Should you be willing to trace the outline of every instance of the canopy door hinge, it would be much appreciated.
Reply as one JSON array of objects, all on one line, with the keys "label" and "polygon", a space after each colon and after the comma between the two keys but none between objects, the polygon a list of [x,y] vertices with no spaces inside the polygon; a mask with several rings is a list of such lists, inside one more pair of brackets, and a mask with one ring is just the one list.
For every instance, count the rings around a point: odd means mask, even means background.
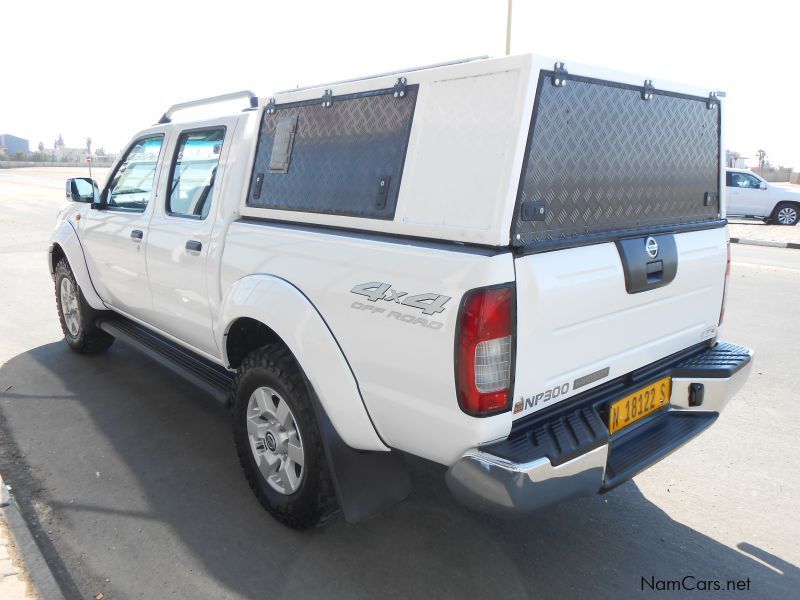
[{"label": "canopy door hinge", "polygon": [[652,80],[645,80],[641,92],[641,96],[642,100],[649,101],[653,99],[654,95],[655,89],[653,85]]},{"label": "canopy door hinge", "polygon": [[396,83],[393,88],[393,94],[394,98],[402,98],[406,95],[407,81],[406,77],[399,77]]},{"label": "canopy door hinge", "polygon": [[568,73],[563,62],[556,62],[554,65],[553,74],[551,80],[552,85],[556,87],[564,87],[566,84],[566,80]]}]

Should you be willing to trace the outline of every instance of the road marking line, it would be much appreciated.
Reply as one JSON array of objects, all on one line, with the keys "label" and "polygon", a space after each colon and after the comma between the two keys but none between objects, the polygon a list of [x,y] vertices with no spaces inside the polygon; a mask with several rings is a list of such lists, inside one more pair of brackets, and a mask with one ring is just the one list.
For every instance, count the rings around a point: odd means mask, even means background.
[{"label": "road marking line", "polygon": [[735,262],[731,262],[732,267],[744,267],[762,270],[766,270],[784,272],[792,273],[796,274],[800,274],[800,269],[771,265],[767,265],[751,263]]}]

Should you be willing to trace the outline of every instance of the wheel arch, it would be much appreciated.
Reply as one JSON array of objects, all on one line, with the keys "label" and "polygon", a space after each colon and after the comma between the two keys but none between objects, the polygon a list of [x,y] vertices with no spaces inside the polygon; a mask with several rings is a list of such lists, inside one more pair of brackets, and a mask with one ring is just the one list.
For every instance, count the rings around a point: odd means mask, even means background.
[{"label": "wheel arch", "polygon": [[96,291],[89,273],[81,243],[75,231],[70,223],[63,220],[58,226],[52,236],[47,255],[48,267],[52,278],[54,277],[56,264],[62,257],[67,260],[86,301],[95,310],[107,310],[106,306]]},{"label": "wheel arch", "polygon": [[53,243],[50,248],[50,251],[48,255],[48,266],[50,271],[51,277],[55,278],[55,269],[57,264],[62,258],[66,258],[66,255],[62,247],[57,243]]},{"label": "wheel arch", "polygon": [[236,368],[247,353],[268,343],[281,343],[287,347],[300,367],[337,433],[349,447],[361,450],[387,451],[388,447],[382,441],[366,409],[354,374],[342,350],[327,323],[312,302],[295,286],[282,278],[266,274],[253,274],[245,277],[234,283],[226,293],[222,303],[216,332],[224,363],[231,368]]},{"label": "wheel arch", "polygon": [[254,318],[242,316],[228,325],[224,338],[225,342],[225,357],[226,365],[232,369],[238,369],[245,357],[253,350],[272,343],[278,343],[288,347],[275,331],[260,321]]}]

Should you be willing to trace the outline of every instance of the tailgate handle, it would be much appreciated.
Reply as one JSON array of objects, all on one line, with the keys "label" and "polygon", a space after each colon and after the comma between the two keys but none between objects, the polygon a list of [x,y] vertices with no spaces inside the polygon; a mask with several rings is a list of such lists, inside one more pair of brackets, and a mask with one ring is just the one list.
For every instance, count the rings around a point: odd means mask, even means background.
[{"label": "tailgate handle", "polygon": [[626,291],[630,294],[645,292],[670,284],[676,277],[679,262],[676,242],[673,234],[650,235],[617,240],[616,244],[624,274]]},{"label": "tailgate handle", "polygon": [[648,283],[654,283],[660,280],[663,276],[664,269],[663,266],[663,261],[660,260],[656,261],[648,262],[646,269],[647,275],[647,279]]}]

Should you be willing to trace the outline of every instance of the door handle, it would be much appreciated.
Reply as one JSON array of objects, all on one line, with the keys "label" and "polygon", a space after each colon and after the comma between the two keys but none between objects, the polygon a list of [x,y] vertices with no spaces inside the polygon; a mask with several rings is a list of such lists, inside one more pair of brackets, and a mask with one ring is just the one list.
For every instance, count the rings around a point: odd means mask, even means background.
[{"label": "door handle", "polygon": [[185,245],[186,250],[198,252],[202,250],[202,244],[200,241],[192,240],[188,240]]},{"label": "door handle", "polygon": [[142,240],[143,236],[143,232],[140,230],[132,230],[130,235],[132,240],[138,241]]}]

